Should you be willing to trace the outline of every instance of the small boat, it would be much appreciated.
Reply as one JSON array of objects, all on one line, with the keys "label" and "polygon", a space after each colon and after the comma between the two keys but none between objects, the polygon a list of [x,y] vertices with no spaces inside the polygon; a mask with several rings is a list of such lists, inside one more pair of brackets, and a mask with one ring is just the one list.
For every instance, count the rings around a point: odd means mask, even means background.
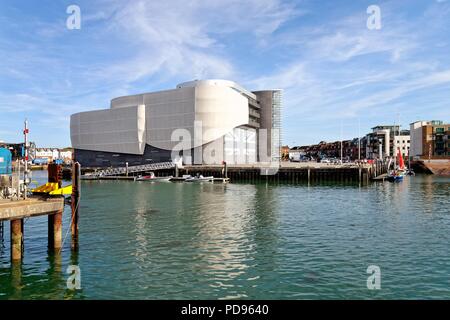
[{"label": "small boat", "polygon": [[186,178],[185,181],[186,182],[209,182],[214,181],[214,177],[212,176],[205,177],[202,175],[196,175],[198,176]]},{"label": "small boat", "polygon": [[136,179],[136,181],[169,181],[172,177],[173,176],[163,177],[158,177],[152,172],[151,171],[149,175],[142,176],[138,176]]},{"label": "small boat", "polygon": [[398,152],[399,165],[398,168],[395,168],[395,160],[394,163],[394,170],[387,176],[387,180],[391,182],[398,182],[402,181],[407,172],[405,169],[405,167],[402,154],[399,147]]},{"label": "small boat", "polygon": [[399,182],[403,180],[404,176],[404,175],[397,172],[393,173],[392,172],[389,176],[388,174],[387,180],[391,182]]},{"label": "small boat", "polygon": [[184,175],[181,177],[172,177],[167,181],[176,182],[182,182],[186,181],[186,179],[193,177],[190,175]]}]

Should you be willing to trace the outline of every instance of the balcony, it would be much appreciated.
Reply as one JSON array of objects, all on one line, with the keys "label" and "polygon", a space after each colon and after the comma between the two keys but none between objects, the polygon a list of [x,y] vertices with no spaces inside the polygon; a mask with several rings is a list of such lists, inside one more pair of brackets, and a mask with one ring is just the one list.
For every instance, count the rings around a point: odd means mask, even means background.
[{"label": "balcony", "polygon": [[260,112],[257,110],[250,108],[249,109],[249,115],[251,116],[259,119],[261,116],[260,117]]},{"label": "balcony", "polygon": [[250,118],[249,117],[249,121],[248,125],[256,128],[260,128],[260,124],[256,119]]}]

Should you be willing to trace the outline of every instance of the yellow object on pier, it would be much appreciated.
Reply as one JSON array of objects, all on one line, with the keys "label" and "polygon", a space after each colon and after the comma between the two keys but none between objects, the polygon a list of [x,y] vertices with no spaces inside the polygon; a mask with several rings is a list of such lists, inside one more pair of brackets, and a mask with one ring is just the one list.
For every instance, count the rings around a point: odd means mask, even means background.
[{"label": "yellow object on pier", "polygon": [[34,193],[46,193],[50,195],[70,195],[72,192],[72,185],[70,185],[60,188],[58,187],[58,183],[50,182],[38,187],[31,190]]},{"label": "yellow object on pier", "polygon": [[50,192],[49,194],[52,195],[71,195],[72,193],[72,185],[68,185],[68,186],[63,187]]}]

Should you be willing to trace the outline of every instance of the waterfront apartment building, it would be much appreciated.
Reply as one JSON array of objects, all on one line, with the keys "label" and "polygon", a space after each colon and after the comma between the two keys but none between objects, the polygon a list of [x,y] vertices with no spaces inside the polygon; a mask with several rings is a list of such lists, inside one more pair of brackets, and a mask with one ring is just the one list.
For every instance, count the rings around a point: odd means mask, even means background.
[{"label": "waterfront apartment building", "polygon": [[446,124],[442,121],[438,120],[432,121],[417,121],[410,124],[411,138],[411,156],[418,158],[442,158],[446,159],[450,158],[450,124]]},{"label": "waterfront apartment building", "polygon": [[120,97],[111,100],[110,109],[77,113],[72,115],[70,125],[72,146],[77,160],[84,166],[103,167],[133,165],[171,161],[181,156],[185,164],[221,164],[223,160],[230,164],[250,164],[258,162],[267,162],[280,161],[281,135],[281,108],[282,90],[249,91],[234,82],[225,80],[196,80],[177,85],[175,89]]},{"label": "waterfront apartment building", "polygon": [[409,157],[410,153],[410,135],[408,130],[402,130],[400,134],[394,136],[393,145],[393,151],[394,149],[397,155],[399,150],[404,158],[405,158]]},{"label": "waterfront apartment building", "polygon": [[[289,158],[294,161],[299,160],[303,157],[313,158],[317,159],[326,158],[333,158],[340,159],[341,155],[344,160],[355,160],[359,159],[359,150],[358,137],[351,140],[347,140],[331,142],[322,141],[318,144],[305,146],[298,146],[294,147],[289,150]],[[365,157],[361,152],[361,158]]]},{"label": "waterfront apartment building", "polygon": [[365,153],[367,159],[377,159],[396,156],[399,149],[404,157],[409,156],[410,140],[410,134],[409,130],[400,130],[400,125],[380,125],[372,128],[372,132],[366,135],[364,139]]}]

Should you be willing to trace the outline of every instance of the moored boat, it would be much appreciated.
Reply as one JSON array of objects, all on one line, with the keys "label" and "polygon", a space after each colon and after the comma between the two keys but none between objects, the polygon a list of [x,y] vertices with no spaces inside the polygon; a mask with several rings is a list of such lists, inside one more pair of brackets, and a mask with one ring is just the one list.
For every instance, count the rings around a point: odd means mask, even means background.
[{"label": "moored boat", "polygon": [[136,181],[169,181],[172,177],[173,176],[162,177],[158,177],[152,172],[151,171],[149,175],[142,176],[138,176],[136,179]]},{"label": "moored boat", "polygon": [[205,177],[202,175],[198,175],[194,177],[190,177],[186,179],[185,178],[185,182],[209,182],[214,181],[214,177],[212,176]]},{"label": "moored boat", "polygon": [[388,174],[387,180],[391,182],[399,182],[403,180],[404,176],[404,175],[398,172],[394,172],[389,175]]},{"label": "moored boat", "polygon": [[176,182],[182,182],[186,181],[186,179],[193,177],[190,175],[184,175],[181,177],[172,177],[167,181]]},{"label": "moored boat", "polygon": [[407,171],[405,168],[405,167],[402,154],[399,148],[398,150],[398,154],[399,164],[398,168],[395,168],[395,161],[394,164],[394,170],[387,176],[387,180],[393,182],[398,182],[402,181],[404,177],[407,173]]}]

